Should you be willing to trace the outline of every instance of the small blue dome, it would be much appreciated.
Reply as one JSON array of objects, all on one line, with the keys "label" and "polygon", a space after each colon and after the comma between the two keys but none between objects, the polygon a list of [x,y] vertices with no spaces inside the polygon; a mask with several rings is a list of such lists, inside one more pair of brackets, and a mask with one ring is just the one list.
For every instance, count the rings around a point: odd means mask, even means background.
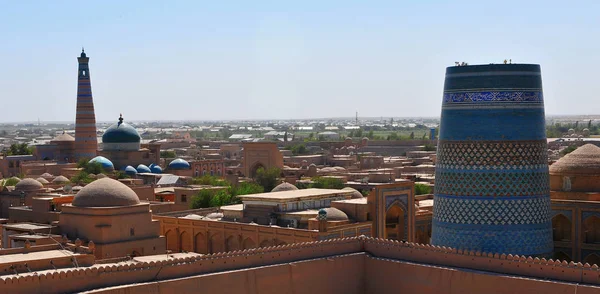
[{"label": "small blue dome", "polygon": [[153,164],[151,166],[150,164],[150,169],[152,173],[157,174],[161,174],[162,172],[162,168],[160,166]]},{"label": "small blue dome", "polygon": [[97,156],[95,157],[88,162],[91,163],[100,163],[102,166],[102,168],[108,171],[110,171],[114,170],[114,166],[112,162],[108,159],[102,156]]},{"label": "small blue dome", "polygon": [[154,163],[152,163],[148,166],[151,170],[152,168],[153,167],[157,165]]},{"label": "small blue dome", "polygon": [[143,164],[139,164],[141,165],[138,165],[136,169],[138,173],[151,173],[151,171],[149,167]]},{"label": "small blue dome", "polygon": [[130,165],[128,166],[124,169],[124,170],[126,174],[132,176],[137,174],[138,173],[136,169],[132,166]]},{"label": "small blue dome", "polygon": [[177,158],[169,163],[168,168],[170,170],[177,170],[190,169],[190,164],[186,161],[180,158]]},{"label": "small blue dome", "polygon": [[128,124],[123,122],[123,119],[121,115],[118,123],[111,125],[105,132],[102,137],[103,143],[138,143],[142,140],[136,129]]}]

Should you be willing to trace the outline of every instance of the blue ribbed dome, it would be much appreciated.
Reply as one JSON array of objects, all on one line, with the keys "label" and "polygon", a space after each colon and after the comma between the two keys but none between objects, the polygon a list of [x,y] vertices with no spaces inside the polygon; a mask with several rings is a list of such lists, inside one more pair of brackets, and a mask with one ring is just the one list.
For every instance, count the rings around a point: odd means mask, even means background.
[{"label": "blue ribbed dome", "polygon": [[132,176],[137,174],[138,173],[136,169],[132,166],[130,165],[128,166],[124,169],[124,170],[126,174]]},{"label": "blue ribbed dome", "polygon": [[151,164],[150,167],[151,172],[155,174],[161,174],[162,172],[162,168],[159,166],[155,164]]},{"label": "blue ribbed dome", "polygon": [[141,165],[138,165],[136,169],[138,173],[151,173],[151,171],[149,167],[143,164],[139,164]]},{"label": "blue ribbed dome", "polygon": [[186,161],[180,158],[177,158],[169,163],[168,168],[170,170],[175,170],[190,169],[190,164]]},{"label": "blue ribbed dome", "polygon": [[111,125],[105,132],[102,137],[103,143],[139,143],[141,139],[139,134],[136,129],[128,124],[123,122],[123,119],[121,115],[118,123]]},{"label": "blue ribbed dome", "polygon": [[100,163],[102,166],[102,168],[108,171],[110,171],[114,170],[114,166],[112,162],[108,159],[102,156],[97,156],[95,157],[88,162],[91,163]]}]

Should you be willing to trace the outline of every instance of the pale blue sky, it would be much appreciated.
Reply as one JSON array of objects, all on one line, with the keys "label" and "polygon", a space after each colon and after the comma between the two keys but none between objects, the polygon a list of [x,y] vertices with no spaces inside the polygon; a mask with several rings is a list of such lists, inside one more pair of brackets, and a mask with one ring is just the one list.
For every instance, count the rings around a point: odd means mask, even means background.
[{"label": "pale blue sky", "polygon": [[600,104],[597,96],[600,91],[600,1],[345,1],[183,1],[16,1],[0,0],[0,76],[1,122],[34,120],[51,121],[74,121],[76,97],[77,58],[83,45],[90,59],[90,67],[97,120],[116,120],[121,111],[128,120],[187,120],[351,117],[357,109],[360,116],[436,116],[440,115],[443,80],[446,67],[465,60],[471,64],[500,63],[507,57],[518,63],[538,63],[542,65],[547,114],[600,114]]}]

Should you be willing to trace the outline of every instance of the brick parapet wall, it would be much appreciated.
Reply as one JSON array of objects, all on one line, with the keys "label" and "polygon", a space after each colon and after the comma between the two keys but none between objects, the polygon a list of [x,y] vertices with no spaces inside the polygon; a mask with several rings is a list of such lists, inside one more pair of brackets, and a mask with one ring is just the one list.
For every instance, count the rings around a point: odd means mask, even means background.
[{"label": "brick parapet wall", "polygon": [[364,250],[374,256],[442,266],[470,269],[512,275],[580,283],[600,285],[600,271],[598,265],[593,265],[555,260],[535,257],[531,257],[508,254],[497,254],[475,251],[461,250],[424,244],[399,242],[390,240],[365,238],[364,243]]},{"label": "brick parapet wall", "polygon": [[0,276],[0,288],[11,293],[74,292],[111,286],[178,278],[209,273],[251,268],[333,256],[365,252],[375,257],[408,261],[441,266],[470,269],[512,275],[596,285],[600,285],[600,271],[597,265],[564,262],[514,255],[496,254],[459,250],[443,247],[362,237],[357,237],[293,244],[204,255],[190,255],[185,257],[156,259],[156,261],[144,262],[134,261],[110,264],[97,264],[91,267],[51,270],[14,275]]}]

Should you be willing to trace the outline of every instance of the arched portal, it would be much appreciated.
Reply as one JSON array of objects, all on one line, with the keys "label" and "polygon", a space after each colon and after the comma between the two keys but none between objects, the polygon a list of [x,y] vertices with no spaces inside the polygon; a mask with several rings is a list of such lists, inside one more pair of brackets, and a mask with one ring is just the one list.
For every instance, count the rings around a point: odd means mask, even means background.
[{"label": "arched portal", "polygon": [[262,169],[266,169],[263,164],[259,162],[259,163],[254,164],[254,165],[250,170],[250,177],[255,179],[257,171],[262,168]]},{"label": "arched portal", "polygon": [[180,234],[180,252],[193,252],[193,246],[191,238],[191,236],[188,232],[184,231]]},{"label": "arched portal", "polygon": [[584,240],[585,243],[595,244],[600,243],[600,218],[596,216],[592,216],[585,219],[583,224]]},{"label": "arched portal", "polygon": [[593,253],[591,254],[590,254],[585,258],[583,262],[584,264],[587,263],[591,265],[597,264],[596,265],[600,266],[600,256],[594,253]]},{"label": "arched portal", "polygon": [[572,261],[571,257],[567,254],[561,251],[557,251],[559,252],[555,252],[553,256],[553,259],[556,260],[571,262]]},{"label": "arched portal", "polygon": [[207,241],[205,235],[201,233],[197,233],[195,237],[195,252],[197,253],[204,254],[208,254]]},{"label": "arched portal", "polygon": [[251,249],[256,247],[256,243],[250,238],[246,238],[243,242],[242,247],[244,249]]},{"label": "arched portal", "polygon": [[386,213],[385,228],[385,235],[387,239],[398,240],[403,240],[405,233],[405,224],[404,220],[405,212],[399,204],[395,204],[390,207]]},{"label": "arched portal", "polygon": [[226,241],[226,250],[229,251],[233,251],[240,250],[239,242],[238,238],[239,240],[238,236],[229,236]]},{"label": "arched portal", "polygon": [[178,238],[177,233],[173,230],[168,230],[165,234],[167,245],[167,250],[169,250],[173,252],[177,252],[179,248],[178,247]]},{"label": "arched portal", "polygon": [[562,214],[558,214],[552,218],[553,238],[554,241],[567,241],[571,240],[571,230],[572,224],[570,220],[566,216]]}]

